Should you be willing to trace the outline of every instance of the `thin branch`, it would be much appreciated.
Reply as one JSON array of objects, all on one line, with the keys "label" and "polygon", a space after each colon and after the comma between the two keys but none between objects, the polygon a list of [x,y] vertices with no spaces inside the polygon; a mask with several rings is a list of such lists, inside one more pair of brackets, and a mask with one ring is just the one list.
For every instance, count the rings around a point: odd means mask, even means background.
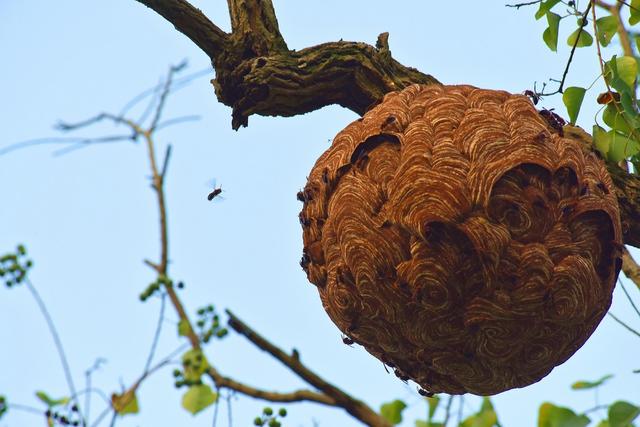
[{"label": "thin branch", "polygon": [[580,24],[577,35],[571,49],[570,54],[568,59],[561,79],[557,90],[552,92],[544,93],[538,93],[535,95],[542,96],[547,96],[554,95],[559,93],[563,93],[565,81],[569,71],[580,37],[585,27],[588,23],[587,17],[592,7],[592,1],[590,0],[585,10],[581,13]]},{"label": "thin branch", "polygon": [[31,281],[27,278],[25,282],[27,288],[30,292],[35,300],[41,312],[45,319],[46,323],[53,338],[58,355],[60,359],[65,377],[72,399],[78,407],[81,420],[84,419],[80,410],[80,405],[76,394],[76,390],[68,361],[61,340],[54,322],[44,302],[36,289],[33,285]]},{"label": "thin branch", "polygon": [[160,176],[162,181],[164,182],[172,150],[172,148],[171,144],[168,144],[166,148],[165,154],[163,162],[162,169]]},{"label": "thin branch", "polygon": [[389,426],[388,422],[370,408],[363,402],[354,398],[323,379],[302,364],[296,354],[289,355],[260,335],[242,321],[229,310],[225,310],[229,317],[229,324],[235,331],[244,336],[251,342],[259,348],[265,351],[274,357],[308,383],[332,398],[336,400],[337,406],[341,407],[354,417],[373,426]]},{"label": "thin branch", "polygon": [[509,7],[510,7],[518,9],[522,7],[527,6],[533,5],[541,3],[542,0],[534,0],[536,1],[524,2],[526,3],[511,4],[507,4],[504,6]]},{"label": "thin branch", "polygon": [[[174,80],[174,83],[172,87],[172,93],[173,93],[188,86],[190,82],[198,78],[211,73],[213,71],[211,66]],[[162,88],[162,82],[150,88],[146,89],[134,97],[125,104],[118,115],[119,117],[123,117],[130,109],[150,95],[155,93]]]},{"label": "thin branch", "polygon": [[181,70],[185,65],[180,66],[171,66],[163,89],[160,95],[158,104],[155,110],[155,114],[149,127],[147,132],[151,134],[154,132],[159,121],[165,105],[167,97],[170,92],[172,83],[173,75]]},{"label": "thin branch", "polygon": [[637,331],[618,318],[610,312],[606,314],[608,314],[611,317],[618,323],[626,329],[632,333],[640,337],[640,332]]},{"label": "thin branch", "polygon": [[61,156],[80,149],[90,147],[88,146],[99,144],[107,144],[120,142],[125,141],[132,141],[136,137],[130,136],[113,136],[109,137],[94,138],[87,139],[69,146],[55,150],[52,154],[54,156]]},{"label": "thin branch", "polygon": [[443,426],[445,426],[446,427],[450,417],[451,408],[453,400],[453,396],[449,394],[448,398],[445,411],[445,416],[443,422]]},{"label": "thin branch", "polygon": [[143,372],[145,373],[149,372],[157,346],[162,328],[164,317],[166,301],[166,294],[163,293],[161,296],[161,303],[158,320],[155,331],[154,336],[145,367]]},{"label": "thin branch", "polygon": [[197,115],[187,115],[166,120],[158,124],[155,129],[157,131],[164,128],[178,124],[191,121],[197,121],[201,119],[201,116]]},{"label": "thin branch", "polygon": [[640,265],[635,261],[626,247],[622,251],[622,270],[626,277],[634,283],[640,291]]},{"label": "thin branch", "polygon": [[279,392],[262,390],[239,382],[228,377],[222,376],[215,368],[210,367],[207,374],[214,382],[217,387],[230,389],[248,396],[273,402],[279,402],[286,403],[306,401],[314,402],[326,405],[333,406],[337,405],[336,401],[327,395],[307,390],[299,390],[287,393],[283,393]]},{"label": "thin branch", "polygon": [[626,288],[622,282],[622,281],[618,279],[618,281],[626,297],[634,310],[639,317],[640,317],[640,312],[638,308],[631,297]]},{"label": "thin branch", "polygon": [[9,409],[22,411],[42,416],[43,414],[44,416],[44,410],[40,409],[26,405],[21,404],[9,403],[7,406]]}]

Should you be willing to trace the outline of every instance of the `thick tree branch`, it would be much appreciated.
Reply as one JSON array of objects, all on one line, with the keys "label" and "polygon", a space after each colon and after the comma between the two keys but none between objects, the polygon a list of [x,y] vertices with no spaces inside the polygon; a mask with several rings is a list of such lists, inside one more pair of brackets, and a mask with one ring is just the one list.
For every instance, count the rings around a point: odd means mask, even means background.
[{"label": "thick tree branch", "polygon": [[243,322],[235,315],[231,311],[225,310],[229,316],[229,324],[235,331],[244,336],[256,346],[270,354],[275,358],[286,366],[304,380],[335,400],[338,406],[343,408],[354,417],[370,426],[388,427],[390,425],[387,421],[361,401],[356,399],[324,380],[300,362],[299,355],[295,351],[290,355],[264,338]]},{"label": "thick tree branch", "polygon": [[338,104],[361,115],[370,107],[380,102],[386,93],[401,89],[413,83],[439,83],[436,79],[413,68],[404,66],[391,57],[386,35],[381,35],[377,48],[364,43],[342,41],[322,44],[297,51],[289,50],[279,30],[276,16],[271,0],[228,0],[233,33],[227,35],[185,0],[136,0],[151,8],[170,22],[181,32],[186,35],[208,55],[215,67],[216,77],[212,82],[219,101],[233,109],[232,128],[237,129],[248,124],[248,117],[253,114],[268,116],[290,116],[306,113],[333,104]]},{"label": "thick tree branch", "polygon": [[228,37],[226,33],[213,23],[198,9],[194,7],[188,2],[184,0],[137,0],[162,16],[168,21],[173,24],[176,29],[185,35],[190,39],[211,58],[225,48]]}]

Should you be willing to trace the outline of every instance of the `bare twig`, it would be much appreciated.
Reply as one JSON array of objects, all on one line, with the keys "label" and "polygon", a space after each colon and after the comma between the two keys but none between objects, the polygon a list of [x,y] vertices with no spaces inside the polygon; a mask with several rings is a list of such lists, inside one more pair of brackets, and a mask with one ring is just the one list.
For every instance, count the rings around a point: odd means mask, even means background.
[{"label": "bare twig", "polygon": [[214,368],[210,367],[207,374],[214,382],[218,388],[225,388],[236,391],[243,394],[255,398],[275,402],[289,403],[294,402],[309,401],[331,406],[336,406],[336,401],[330,397],[324,394],[315,392],[308,390],[299,390],[287,393],[283,393],[279,392],[262,390],[239,382],[228,377],[223,376]]},{"label": "bare twig", "polygon": [[157,346],[162,328],[164,317],[165,310],[166,294],[162,292],[161,299],[161,303],[158,320],[155,331],[154,336],[145,367],[143,372],[145,373],[149,372]]},{"label": "bare twig", "polygon": [[640,337],[640,332],[634,329],[618,318],[610,312],[606,313],[611,317],[618,323],[626,329],[632,333]]},{"label": "bare twig", "polygon": [[509,7],[510,7],[518,9],[522,7],[527,6],[533,5],[541,3],[542,0],[534,0],[536,1],[532,1],[523,3],[511,4],[507,4],[504,6]]},{"label": "bare twig", "polygon": [[452,404],[454,395],[448,395],[445,411],[445,416],[443,422],[443,426],[447,426],[448,422],[449,422],[451,409]]},{"label": "bare twig", "polygon": [[535,95],[542,96],[548,96],[560,93],[563,93],[565,81],[569,71],[580,37],[585,27],[588,23],[587,17],[592,7],[592,3],[590,0],[585,10],[581,13],[580,24],[576,38],[572,46],[569,57],[566,64],[562,77],[559,83],[558,89],[552,92],[544,93],[544,89],[542,93],[538,93]]},{"label": "bare twig", "polygon": [[[162,82],[141,92],[125,104],[117,116],[122,117],[132,108],[147,97],[156,93],[162,88],[163,84]],[[205,75],[211,74],[213,70],[211,66],[206,68],[174,80],[171,91],[173,93],[188,86],[192,81]]]},{"label": "bare twig", "polygon": [[44,302],[36,289],[28,278],[26,278],[25,283],[27,288],[32,295],[44,317],[55,344],[56,349],[62,365],[65,377],[70,393],[70,399],[72,399],[77,406],[79,410],[80,419],[84,419],[80,410],[80,406],[72,376],[70,367],[61,340],[54,322]]},{"label": "bare twig", "polygon": [[171,144],[168,144],[166,150],[163,162],[162,169],[160,176],[162,180],[163,181],[164,181],[166,174],[171,154],[172,150],[172,148]]},{"label": "bare twig", "polygon": [[158,123],[155,129],[156,132],[164,128],[178,124],[191,121],[195,121],[200,120],[201,117],[198,115],[187,115],[189,116],[174,117],[176,118],[169,119],[162,122]]},{"label": "bare twig", "polygon": [[624,293],[630,304],[638,316],[640,317],[640,311],[631,297],[621,280],[618,280],[619,283]]}]

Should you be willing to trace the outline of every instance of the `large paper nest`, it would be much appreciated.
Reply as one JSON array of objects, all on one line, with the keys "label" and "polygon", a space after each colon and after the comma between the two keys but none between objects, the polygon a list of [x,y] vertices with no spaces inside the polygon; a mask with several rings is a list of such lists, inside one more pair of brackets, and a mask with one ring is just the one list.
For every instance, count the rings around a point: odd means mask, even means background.
[{"label": "large paper nest", "polygon": [[390,367],[403,379],[412,379],[428,392],[492,394],[537,382],[582,347],[608,310],[620,265],[621,230],[618,205],[611,180],[600,158],[583,150],[577,141],[561,136],[562,131],[542,117],[526,96],[465,86],[416,85],[386,96],[383,102],[340,132],[312,169],[306,187],[299,197],[305,201],[300,217],[304,232],[304,253],[301,263],[310,281],[316,285],[326,312],[342,332]]}]

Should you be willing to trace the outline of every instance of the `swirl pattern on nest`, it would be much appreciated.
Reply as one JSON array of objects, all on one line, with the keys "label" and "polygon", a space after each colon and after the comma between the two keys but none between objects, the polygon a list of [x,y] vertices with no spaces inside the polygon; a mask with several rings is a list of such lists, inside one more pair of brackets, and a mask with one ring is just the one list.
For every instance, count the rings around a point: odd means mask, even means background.
[{"label": "swirl pattern on nest", "polygon": [[412,379],[427,391],[488,395],[537,382],[569,357],[586,342],[610,306],[613,288],[620,267],[621,227],[612,182],[602,162],[593,154],[585,153],[578,142],[561,136],[540,116],[527,97],[467,86],[414,85],[402,91],[388,94],[382,103],[340,132],[312,169],[303,193],[304,205],[300,218],[303,226],[304,252],[301,264],[319,292],[325,310],[339,329],[384,363],[395,368],[398,376]]}]

